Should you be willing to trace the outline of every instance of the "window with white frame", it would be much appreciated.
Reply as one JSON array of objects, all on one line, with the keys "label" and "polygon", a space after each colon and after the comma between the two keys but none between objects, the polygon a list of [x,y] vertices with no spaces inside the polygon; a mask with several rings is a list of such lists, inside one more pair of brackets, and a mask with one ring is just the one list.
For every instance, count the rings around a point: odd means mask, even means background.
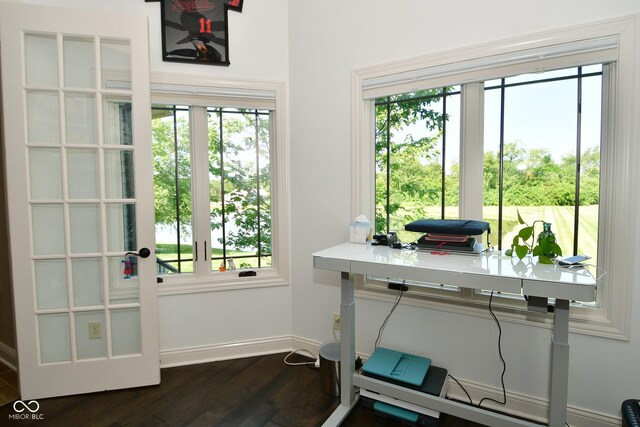
[{"label": "window with white frame", "polygon": [[164,284],[160,289],[169,292],[183,292],[242,286],[267,286],[286,283],[287,251],[285,221],[286,194],[283,190],[285,170],[283,139],[276,134],[278,127],[277,111],[279,88],[255,90],[232,88],[213,88],[206,86],[177,85],[173,83],[152,85],[153,98],[152,113],[156,231],[156,255],[158,275]]},{"label": "window with white frame", "polygon": [[[618,88],[634,83],[633,50],[626,47],[628,23],[617,26],[593,25],[574,32],[557,32],[523,50],[516,46],[528,44],[507,42],[378,67],[354,71],[354,105],[356,124],[354,143],[354,184],[354,213],[368,213],[376,218],[376,233],[396,231],[403,242],[415,241],[419,236],[403,230],[406,223],[423,218],[454,218],[481,219],[491,223],[491,242],[499,249],[508,249],[518,226],[517,212],[530,223],[539,218],[551,223],[566,255],[581,253],[591,254],[594,276],[609,272],[598,281],[597,302],[588,304],[574,302],[572,328],[624,339],[628,334],[628,316],[616,314],[612,307],[624,306],[630,286],[622,277],[628,273],[618,270],[618,256],[626,257],[624,244],[619,243],[625,232],[609,222],[638,201],[625,199],[625,190],[617,187],[636,172],[632,169],[612,167],[622,161],[631,166],[624,153],[631,149],[632,122],[629,110],[621,111],[620,104],[633,111],[636,102]],[[486,302],[487,293],[435,283],[410,288],[417,302],[463,312]],[[494,296],[493,301],[517,321],[528,321],[532,317],[525,314],[526,304],[522,295]],[[386,292],[386,280],[368,277],[360,285],[360,296]],[[501,52],[483,57],[477,51]],[[536,322],[549,323],[543,315]]]}]

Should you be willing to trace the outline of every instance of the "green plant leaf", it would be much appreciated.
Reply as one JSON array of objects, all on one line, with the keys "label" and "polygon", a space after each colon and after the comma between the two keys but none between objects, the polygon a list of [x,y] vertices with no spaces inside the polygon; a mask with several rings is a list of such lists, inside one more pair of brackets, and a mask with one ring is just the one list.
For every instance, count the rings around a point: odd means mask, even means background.
[{"label": "green plant leaf", "polygon": [[548,257],[544,255],[539,255],[539,262],[543,264],[551,264],[553,263],[552,260]]},{"label": "green plant leaf", "polygon": [[518,234],[519,237],[526,242],[533,234],[533,227],[525,227],[521,229]]},{"label": "green plant leaf", "polygon": [[520,239],[519,235],[515,235],[513,238],[512,242],[512,246],[515,246],[520,244]]},{"label": "green plant leaf", "polygon": [[515,251],[519,259],[522,259],[527,255],[528,251],[528,246],[516,245]]},{"label": "green plant leaf", "polygon": [[517,210],[517,215],[519,224],[523,225],[526,224],[522,218],[519,212],[519,210]]},{"label": "green plant leaf", "polygon": [[550,253],[551,246],[551,242],[548,241],[548,239],[544,238],[538,242],[538,246],[540,247],[542,253]]},{"label": "green plant leaf", "polygon": [[513,255],[513,251],[512,249],[508,249],[505,251],[505,255],[507,256],[511,256]]},{"label": "green plant leaf", "polygon": [[561,247],[556,243],[554,243],[550,245],[551,252],[557,254],[555,255],[561,256],[563,255]]},{"label": "green plant leaf", "polygon": [[539,256],[544,254],[544,252],[541,246],[540,245],[536,245],[533,249],[532,251],[532,255],[535,256]]}]

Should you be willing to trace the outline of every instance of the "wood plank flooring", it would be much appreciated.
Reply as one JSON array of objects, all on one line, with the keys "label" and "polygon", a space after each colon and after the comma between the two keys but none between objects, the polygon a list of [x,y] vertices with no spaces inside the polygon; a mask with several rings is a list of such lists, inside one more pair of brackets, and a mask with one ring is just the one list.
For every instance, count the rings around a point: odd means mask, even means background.
[{"label": "wood plank flooring", "polygon": [[[16,420],[9,417],[16,414],[11,403],[0,407],[0,425],[41,426],[101,426],[114,427],[137,426],[165,426],[268,427],[289,426],[294,427],[319,426],[339,404],[339,399],[325,395],[321,390],[319,370],[307,366],[286,366],[283,361],[285,354],[277,354],[165,369],[161,373],[161,385],[39,400],[41,420]],[[356,407],[344,423],[343,427],[391,427],[404,425],[377,416],[367,409]],[[470,423],[444,415],[439,427],[478,427],[475,423]],[[288,360],[293,362],[310,360],[295,354]]]},{"label": "wood plank flooring", "polygon": [[[19,398],[18,385],[17,375],[16,372],[0,361],[0,407],[4,404],[12,402]],[[0,426],[2,423],[0,420]]]}]

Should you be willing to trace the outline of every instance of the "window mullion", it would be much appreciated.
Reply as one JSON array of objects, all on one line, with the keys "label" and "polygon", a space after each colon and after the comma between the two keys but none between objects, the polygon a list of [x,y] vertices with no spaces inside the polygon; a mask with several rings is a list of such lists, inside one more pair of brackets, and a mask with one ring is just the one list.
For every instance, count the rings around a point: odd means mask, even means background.
[{"label": "window mullion", "polygon": [[192,179],[193,193],[192,199],[193,207],[193,237],[194,245],[197,245],[197,252],[194,248],[194,258],[197,253],[197,260],[194,260],[194,271],[199,277],[203,277],[209,273],[211,250],[209,219],[209,184],[208,173],[209,169],[208,160],[208,115],[205,107],[190,107],[190,119]]},{"label": "window mullion", "polygon": [[463,85],[461,91],[461,114],[460,124],[461,128],[460,149],[460,181],[459,212],[460,218],[482,220],[483,216],[484,153],[483,141],[484,137],[484,82],[478,82]]}]

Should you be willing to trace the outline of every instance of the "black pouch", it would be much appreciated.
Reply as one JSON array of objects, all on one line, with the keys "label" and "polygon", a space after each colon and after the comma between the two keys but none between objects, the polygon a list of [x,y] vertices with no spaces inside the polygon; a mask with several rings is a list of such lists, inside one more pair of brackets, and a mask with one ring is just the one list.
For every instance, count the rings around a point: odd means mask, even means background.
[{"label": "black pouch", "polygon": [[486,232],[490,233],[490,223],[477,220],[446,220],[422,219],[410,223],[404,226],[406,231],[419,232],[440,235],[463,236],[471,236],[480,235]]}]

